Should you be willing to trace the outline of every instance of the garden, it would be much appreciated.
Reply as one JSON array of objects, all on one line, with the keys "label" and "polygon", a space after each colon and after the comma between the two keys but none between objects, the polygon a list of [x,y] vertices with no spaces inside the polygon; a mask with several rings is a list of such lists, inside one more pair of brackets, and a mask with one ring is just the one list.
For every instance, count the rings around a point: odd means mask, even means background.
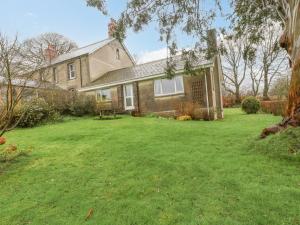
[{"label": "garden", "polygon": [[231,224],[274,224],[299,224],[300,180],[298,153],[300,132],[299,128],[288,129],[282,133],[261,140],[258,135],[264,127],[278,122],[281,118],[267,114],[246,114],[239,109],[226,109],[224,121],[177,121],[173,119],[123,116],[118,120],[96,120],[91,116],[77,117],[65,117],[63,121],[30,128],[18,128],[6,134],[8,145],[17,143],[17,148],[27,152],[15,160],[1,164],[0,185],[0,216],[2,224],[112,224],[116,225],[147,224]]}]

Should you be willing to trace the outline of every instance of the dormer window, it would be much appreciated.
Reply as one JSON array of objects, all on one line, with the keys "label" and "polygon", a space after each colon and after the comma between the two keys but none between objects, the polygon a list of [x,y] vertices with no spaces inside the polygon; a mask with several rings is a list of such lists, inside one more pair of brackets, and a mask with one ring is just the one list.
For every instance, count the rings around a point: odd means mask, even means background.
[{"label": "dormer window", "polygon": [[68,64],[68,78],[71,80],[76,78],[76,73],[75,66],[72,62],[71,64]]},{"label": "dormer window", "polygon": [[120,60],[120,50],[118,49],[116,49],[116,59],[119,60]]}]

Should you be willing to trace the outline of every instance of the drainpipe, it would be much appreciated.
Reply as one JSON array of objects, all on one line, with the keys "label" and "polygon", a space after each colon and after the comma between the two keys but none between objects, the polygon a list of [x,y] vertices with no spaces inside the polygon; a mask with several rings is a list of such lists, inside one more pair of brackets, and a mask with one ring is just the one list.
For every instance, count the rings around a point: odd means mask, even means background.
[{"label": "drainpipe", "polygon": [[82,74],[82,60],[80,56],[80,79],[81,89],[83,87]]},{"label": "drainpipe", "polygon": [[209,121],[210,119],[210,113],[209,104],[208,91],[207,78],[207,74],[205,74],[205,82],[206,96],[207,110],[208,116]]}]

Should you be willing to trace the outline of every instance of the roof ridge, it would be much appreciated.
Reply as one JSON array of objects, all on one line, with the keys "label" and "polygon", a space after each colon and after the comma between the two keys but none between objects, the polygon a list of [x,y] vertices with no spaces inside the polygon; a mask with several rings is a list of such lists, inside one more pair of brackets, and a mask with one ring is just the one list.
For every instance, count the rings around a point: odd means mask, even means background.
[{"label": "roof ridge", "polygon": [[[78,48],[73,49],[73,51],[78,50],[91,46],[99,43],[102,42],[112,39],[110,40],[114,40],[114,38],[107,38],[105,39],[104,39],[100,41],[95,42],[91,44],[86,45]],[[69,51],[68,53],[70,53]]]},{"label": "roof ridge", "polygon": [[[137,64],[136,66],[148,64],[160,61],[168,60],[167,59],[171,57],[167,57],[165,58],[159,59],[147,62],[141,64]],[[175,56],[174,57],[174,58],[179,57],[182,55],[177,55]]]}]

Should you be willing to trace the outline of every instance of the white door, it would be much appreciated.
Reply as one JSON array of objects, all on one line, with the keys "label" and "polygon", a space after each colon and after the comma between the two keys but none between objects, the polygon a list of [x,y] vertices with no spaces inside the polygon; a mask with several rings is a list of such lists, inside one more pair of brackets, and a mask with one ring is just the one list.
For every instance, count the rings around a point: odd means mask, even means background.
[{"label": "white door", "polygon": [[133,89],[133,85],[131,84],[126,85],[122,86],[124,87],[124,100],[125,110],[133,110],[134,108],[134,100]]}]

